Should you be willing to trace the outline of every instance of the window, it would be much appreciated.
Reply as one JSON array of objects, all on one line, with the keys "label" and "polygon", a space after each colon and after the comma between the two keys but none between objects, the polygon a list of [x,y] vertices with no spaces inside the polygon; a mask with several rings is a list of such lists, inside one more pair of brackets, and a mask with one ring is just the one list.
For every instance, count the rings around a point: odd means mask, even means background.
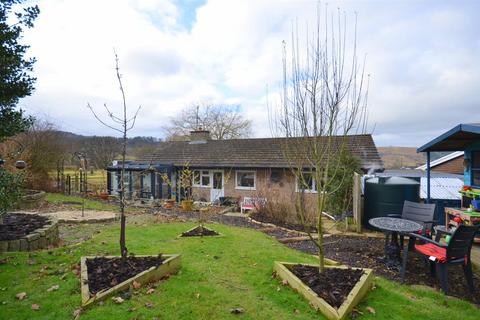
[{"label": "window", "polygon": [[279,170],[272,170],[270,176],[270,181],[273,183],[280,183],[282,179],[282,172]]},{"label": "window", "polygon": [[297,180],[296,187],[296,191],[299,192],[303,190],[305,192],[309,193],[313,193],[317,192],[316,187],[316,182],[312,172],[302,172],[302,174],[300,177],[296,177],[296,182]]},{"label": "window", "polygon": [[210,185],[210,171],[208,170],[194,170],[193,173],[193,184],[191,184],[195,187],[209,187]]},{"label": "window", "polygon": [[198,170],[194,170],[193,173],[193,178],[192,185],[195,186],[199,186],[201,181],[200,175],[200,171]]},{"label": "window", "polygon": [[236,189],[253,190],[257,189],[256,188],[256,175],[255,171],[236,171]]},{"label": "window", "polygon": [[479,187],[480,187],[480,151],[473,151],[472,154],[471,170],[472,186]]}]

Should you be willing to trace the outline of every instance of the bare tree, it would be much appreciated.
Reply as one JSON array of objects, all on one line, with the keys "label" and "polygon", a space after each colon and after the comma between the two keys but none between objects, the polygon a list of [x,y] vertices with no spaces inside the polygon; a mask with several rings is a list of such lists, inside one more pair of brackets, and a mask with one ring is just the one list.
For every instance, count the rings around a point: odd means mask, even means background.
[{"label": "bare tree", "polygon": [[170,123],[162,129],[166,130],[168,140],[185,140],[191,131],[201,128],[210,131],[211,138],[218,140],[241,138],[247,137],[251,135],[251,121],[244,118],[240,111],[240,106],[236,105],[223,105],[201,104],[188,107],[184,109],[175,117],[170,119]]},{"label": "bare tree", "polygon": [[[280,139],[284,154],[289,162],[290,168],[297,181],[296,206],[297,215],[306,228],[311,239],[318,249],[319,265],[319,272],[323,272],[324,266],[322,215],[335,199],[334,195],[345,186],[347,180],[353,178],[345,173],[350,172],[346,169],[350,162],[341,160],[351,151],[352,134],[366,132],[366,107],[368,87],[368,77],[364,76],[364,62],[359,64],[356,45],[356,16],[353,28],[353,38],[348,38],[346,14],[339,11],[334,15],[326,10],[321,14],[319,5],[315,27],[312,33],[306,32],[305,44],[299,36],[298,26],[293,27],[290,54],[287,54],[286,42],[283,42],[283,82],[282,103],[276,111],[272,129],[276,135],[287,139]],[[313,223],[308,219],[308,197],[314,198]],[[316,228],[319,238],[314,239],[311,230]]]},{"label": "bare tree", "polygon": [[105,169],[122,151],[122,142],[118,138],[107,136],[95,136],[86,138],[82,142],[82,148],[86,153],[91,163],[95,168],[100,169]]},{"label": "bare tree", "polygon": [[88,103],[87,106],[91,111],[96,119],[102,124],[107,127],[122,134],[122,146],[121,153],[122,159],[120,180],[120,221],[121,225],[120,232],[120,245],[121,255],[124,260],[127,256],[128,252],[126,245],[126,237],[125,233],[126,225],[125,208],[126,204],[125,189],[125,166],[127,142],[127,135],[130,130],[134,128],[137,116],[141,108],[140,105],[134,114],[129,118],[127,114],[127,106],[124,88],[122,82],[122,77],[119,70],[119,58],[115,52],[115,69],[118,82],[122,97],[123,114],[119,117],[110,111],[110,110],[105,103],[104,106],[107,115],[110,120],[104,121],[99,116],[94,110],[92,106]]}]

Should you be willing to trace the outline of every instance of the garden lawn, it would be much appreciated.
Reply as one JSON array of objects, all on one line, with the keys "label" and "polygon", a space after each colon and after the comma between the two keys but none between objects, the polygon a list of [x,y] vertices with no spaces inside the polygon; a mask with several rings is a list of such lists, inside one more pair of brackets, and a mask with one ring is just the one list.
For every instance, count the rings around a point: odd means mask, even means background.
[{"label": "garden lawn", "polygon": [[[78,209],[82,209],[82,201],[83,201],[82,197],[76,196],[71,196],[65,195],[58,193],[47,193],[45,199],[48,202],[54,204],[66,204],[71,205],[72,208]],[[100,201],[88,199],[85,199],[85,209],[88,210],[114,211],[119,211],[119,206],[114,204],[110,204]]]},{"label": "garden lawn", "polygon": [[[253,230],[230,227],[222,225],[209,225],[209,227],[223,233],[225,237],[176,239],[177,235],[195,225],[191,223],[174,223],[127,226],[127,245],[131,253],[139,254],[179,253],[183,256],[181,272],[160,283],[153,294],[146,295],[147,288],[142,288],[128,300],[118,305],[109,300],[103,305],[95,305],[82,313],[81,319],[181,319],[323,319],[301,296],[272,277],[272,268],[274,260],[306,262],[315,262],[313,257],[286,247],[264,234]],[[6,254],[0,257],[5,262],[0,265],[0,319],[72,319],[74,310],[80,306],[80,284],[71,267],[78,263],[82,255],[118,254],[118,227],[107,227],[92,239],[76,246],[61,248],[48,252]],[[469,303],[445,296],[429,289],[412,288],[377,278],[376,287],[358,308],[361,319],[478,319],[479,310]],[[26,291],[28,297],[21,301],[16,299],[15,294]],[[243,308],[244,312],[238,315],[230,314],[232,308]],[[59,285],[58,291],[46,292],[52,285]],[[41,310],[35,311],[31,309],[31,304],[38,304]],[[145,303],[151,303],[153,307],[147,308]],[[67,273],[62,281],[63,269]]]}]

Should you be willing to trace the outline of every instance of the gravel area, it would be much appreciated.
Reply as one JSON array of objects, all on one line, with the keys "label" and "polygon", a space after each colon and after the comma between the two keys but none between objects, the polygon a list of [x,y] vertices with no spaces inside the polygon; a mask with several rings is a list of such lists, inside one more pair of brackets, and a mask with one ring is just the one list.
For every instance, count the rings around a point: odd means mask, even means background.
[{"label": "gravel area", "polygon": [[[249,221],[243,217],[229,216],[222,215],[218,214],[211,214],[207,216],[206,214],[202,214],[202,217],[208,222],[221,223],[226,225],[256,229],[264,228],[263,226]],[[199,217],[199,214],[194,212],[186,212],[178,210],[170,210],[160,209],[156,211],[157,214],[169,217],[173,217],[187,220],[192,221],[198,221]]]},{"label": "gravel area", "polygon": [[55,219],[61,222],[73,223],[78,222],[85,222],[103,220],[107,221],[115,219],[119,214],[111,211],[85,210],[82,216],[82,210],[65,210],[63,211],[58,211],[54,212],[42,213],[41,214]]}]

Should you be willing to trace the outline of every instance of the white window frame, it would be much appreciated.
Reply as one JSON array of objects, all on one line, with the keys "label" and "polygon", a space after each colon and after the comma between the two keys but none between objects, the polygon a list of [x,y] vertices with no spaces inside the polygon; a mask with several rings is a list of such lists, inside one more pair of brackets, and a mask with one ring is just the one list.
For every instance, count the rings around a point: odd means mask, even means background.
[{"label": "white window frame", "polygon": [[[311,174],[312,178],[312,181],[313,189],[304,189],[303,192],[306,193],[315,193],[319,192],[316,189],[316,180],[314,174],[314,172],[308,171],[302,171],[301,174]],[[298,177],[296,174],[295,179],[295,188],[296,192],[302,192],[301,188],[300,190],[299,188],[299,184]]]},{"label": "white window frame", "polygon": [[[192,186],[194,187],[205,188],[209,188],[211,185],[212,179],[210,170],[199,169],[195,169],[194,171],[193,169],[194,175],[197,170],[199,173],[200,182],[199,184],[195,184],[194,177],[192,177]],[[203,185],[202,182],[202,177],[206,177],[207,175],[209,178],[209,184],[207,185]],[[202,172],[207,171],[209,173],[207,174]]]},{"label": "white window frame", "polygon": [[[235,189],[240,190],[256,190],[256,170],[236,170],[235,173]],[[254,183],[253,187],[249,187],[239,186],[238,183],[238,173],[252,173],[253,171],[254,179]]]}]

